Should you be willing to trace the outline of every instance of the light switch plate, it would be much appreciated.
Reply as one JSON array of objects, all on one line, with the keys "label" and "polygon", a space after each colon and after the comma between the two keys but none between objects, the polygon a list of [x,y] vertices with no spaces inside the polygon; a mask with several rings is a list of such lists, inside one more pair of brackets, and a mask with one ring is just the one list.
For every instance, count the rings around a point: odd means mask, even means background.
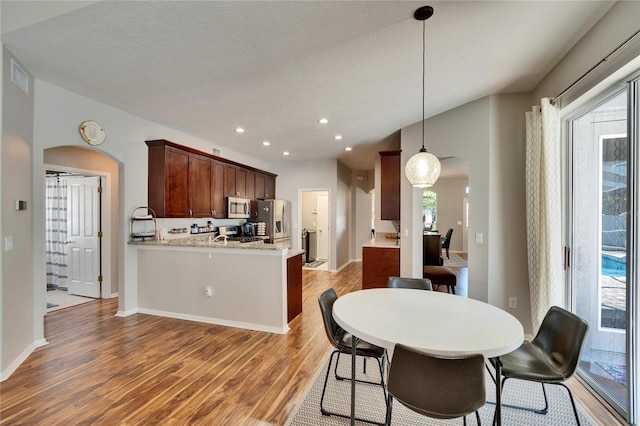
[{"label": "light switch plate", "polygon": [[4,238],[5,252],[8,252],[13,250],[13,238],[12,236],[8,236]]},{"label": "light switch plate", "polygon": [[483,234],[481,233],[476,233],[475,236],[475,242],[478,244],[483,244]]}]

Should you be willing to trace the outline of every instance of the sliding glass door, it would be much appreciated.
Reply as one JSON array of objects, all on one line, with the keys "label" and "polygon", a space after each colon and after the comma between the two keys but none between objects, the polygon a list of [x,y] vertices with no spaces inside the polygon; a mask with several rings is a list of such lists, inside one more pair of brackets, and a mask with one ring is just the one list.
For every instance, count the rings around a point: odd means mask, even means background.
[{"label": "sliding glass door", "polygon": [[634,136],[629,134],[630,124],[638,118],[633,115],[635,91],[633,87],[625,84],[598,101],[586,106],[580,113],[568,121],[569,129],[571,168],[571,210],[569,272],[571,305],[574,312],[589,322],[590,329],[582,353],[578,374],[623,416],[629,419],[632,384],[631,376],[636,355],[630,348],[634,347],[635,337],[629,333],[638,326],[635,306],[634,269],[637,262],[632,255],[637,244],[633,221],[638,213],[630,214],[634,182],[628,177],[637,172],[637,164],[632,160]]}]

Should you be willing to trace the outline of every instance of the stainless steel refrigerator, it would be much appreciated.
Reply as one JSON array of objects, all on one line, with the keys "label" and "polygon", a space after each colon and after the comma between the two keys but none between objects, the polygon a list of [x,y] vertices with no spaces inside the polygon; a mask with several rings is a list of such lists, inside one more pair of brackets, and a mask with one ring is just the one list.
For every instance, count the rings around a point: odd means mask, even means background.
[{"label": "stainless steel refrigerator", "polygon": [[290,201],[274,199],[257,199],[258,211],[258,215],[255,222],[263,222],[267,225],[265,235],[269,238],[267,243],[277,243],[286,242],[291,248],[291,206]]}]

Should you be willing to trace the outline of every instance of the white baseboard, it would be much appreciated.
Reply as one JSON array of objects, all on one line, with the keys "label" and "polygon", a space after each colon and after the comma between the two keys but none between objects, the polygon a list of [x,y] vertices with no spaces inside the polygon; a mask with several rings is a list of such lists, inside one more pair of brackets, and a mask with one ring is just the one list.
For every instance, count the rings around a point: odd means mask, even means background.
[{"label": "white baseboard", "polygon": [[119,293],[117,292],[113,293],[110,293],[112,294],[108,297],[109,299],[116,298],[119,296]]},{"label": "white baseboard", "polygon": [[142,308],[138,308],[137,311],[139,313],[171,318],[186,320],[204,323],[233,327],[258,331],[268,332],[278,334],[286,334],[289,330],[288,325],[282,328],[278,327],[267,326],[259,324],[241,322],[209,317],[200,316],[171,312]]},{"label": "white baseboard", "polygon": [[36,348],[49,344],[45,339],[38,339],[30,344],[17,358],[13,360],[5,370],[0,373],[0,382],[1,382],[9,378],[17,369],[28,357]]},{"label": "white baseboard", "polygon": [[138,309],[132,309],[134,310],[124,311],[116,311],[118,312],[114,315],[117,317],[127,317],[134,314],[138,313]]},{"label": "white baseboard", "polygon": [[349,261],[343,264],[335,270],[330,271],[334,273],[335,273],[339,272],[346,267],[351,263],[352,263],[352,260],[349,260]]}]

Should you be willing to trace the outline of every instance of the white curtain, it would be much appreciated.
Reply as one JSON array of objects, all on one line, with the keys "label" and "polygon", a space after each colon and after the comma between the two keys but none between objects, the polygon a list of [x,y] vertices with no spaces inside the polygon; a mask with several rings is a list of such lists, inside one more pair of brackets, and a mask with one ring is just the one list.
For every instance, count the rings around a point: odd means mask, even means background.
[{"label": "white curtain", "polygon": [[550,103],[549,98],[543,98],[540,106],[534,106],[531,111],[526,113],[526,207],[528,268],[532,321],[534,334],[537,331],[548,309],[553,305],[564,306],[564,284],[561,216],[560,121],[559,109]]},{"label": "white curtain", "polygon": [[56,176],[48,176],[46,179],[46,204],[45,208],[46,228],[46,256],[47,288],[66,287],[68,259],[67,250],[65,243],[67,235],[67,188],[65,180]]}]

